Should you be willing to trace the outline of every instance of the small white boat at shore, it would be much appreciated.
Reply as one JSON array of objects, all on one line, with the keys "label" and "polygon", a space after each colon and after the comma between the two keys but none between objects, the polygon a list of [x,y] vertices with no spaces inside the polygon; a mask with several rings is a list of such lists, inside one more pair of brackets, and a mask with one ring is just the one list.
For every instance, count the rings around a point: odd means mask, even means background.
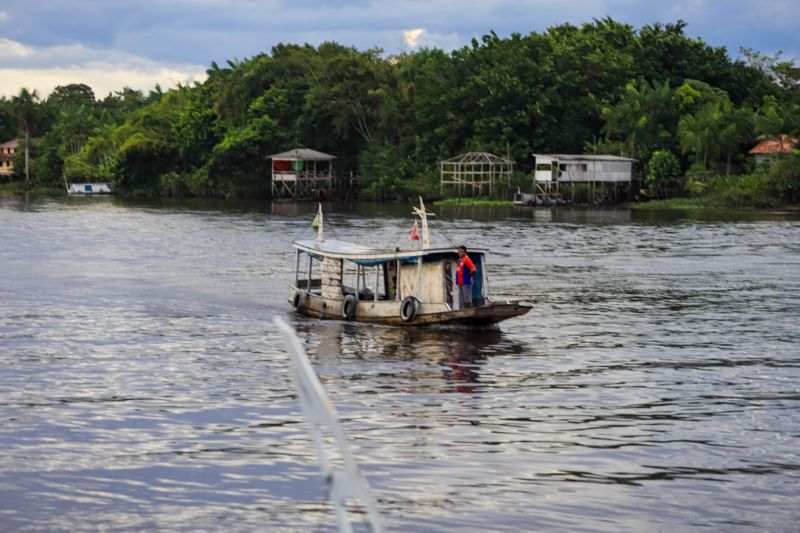
[{"label": "small white boat at shore", "polygon": [[67,189],[68,194],[73,195],[82,195],[105,194],[114,194],[109,184],[104,182],[93,182],[91,183],[69,183]]},{"label": "small white boat at shore", "polygon": [[336,239],[325,239],[321,204],[317,216],[318,229],[316,240],[295,241],[292,246],[296,249],[295,280],[290,286],[289,302],[297,313],[311,317],[397,325],[457,324],[475,326],[486,326],[527,313],[533,305],[520,301],[493,301],[488,294],[487,250],[470,248],[469,255],[476,268],[472,290],[473,307],[461,305],[459,287],[455,284],[457,248],[430,248],[426,210],[420,198],[420,208],[413,209],[421,221],[422,248],[386,251]]}]

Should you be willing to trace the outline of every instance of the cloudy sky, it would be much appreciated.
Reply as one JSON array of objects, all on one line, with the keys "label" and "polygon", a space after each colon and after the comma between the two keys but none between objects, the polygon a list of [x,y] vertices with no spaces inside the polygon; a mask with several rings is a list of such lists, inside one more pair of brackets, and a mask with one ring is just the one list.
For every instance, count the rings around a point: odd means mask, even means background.
[{"label": "cloudy sky", "polygon": [[452,51],[493,30],[502,38],[514,32],[525,34],[565,22],[577,24],[608,16],[637,27],[655,22],[687,21],[686,32],[716,46],[726,46],[731,57],[738,57],[741,46],[769,54],[784,51],[784,59],[800,58],[800,0],[482,0],[473,2],[458,0],[170,0],[0,0],[0,96],[11,97],[23,87],[37,90],[44,98],[58,85],[86,82],[100,98],[126,86],[147,91],[159,83],[164,88],[203,79],[210,63],[251,57],[279,43],[320,43],[328,40],[363,49],[380,46],[388,55],[430,46]]}]

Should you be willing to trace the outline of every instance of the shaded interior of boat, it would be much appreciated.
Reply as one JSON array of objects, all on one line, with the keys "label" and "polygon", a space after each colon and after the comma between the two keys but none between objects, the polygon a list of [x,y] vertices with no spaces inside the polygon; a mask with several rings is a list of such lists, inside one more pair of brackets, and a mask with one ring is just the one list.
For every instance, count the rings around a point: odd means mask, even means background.
[{"label": "shaded interior of boat", "polygon": [[[448,249],[419,251],[420,255],[405,255],[413,252],[398,250],[392,257],[348,260],[339,259],[341,266],[341,276],[337,276],[340,268],[325,269],[325,256],[299,250],[296,264],[295,287],[317,296],[342,298],[347,295],[354,295],[358,301],[375,301],[400,300],[414,293],[423,301],[444,303],[451,309],[457,309],[461,307],[455,287],[455,271],[458,258],[457,249]],[[479,306],[485,304],[484,279],[485,250],[471,250],[469,255],[478,271],[473,278],[472,293],[472,305]],[[340,253],[352,248],[354,253],[363,252],[363,247],[339,241]],[[323,285],[333,290],[323,292]],[[400,274],[400,286],[398,291],[398,270]],[[421,278],[421,286],[416,290]],[[423,265],[418,268],[419,260]]]}]

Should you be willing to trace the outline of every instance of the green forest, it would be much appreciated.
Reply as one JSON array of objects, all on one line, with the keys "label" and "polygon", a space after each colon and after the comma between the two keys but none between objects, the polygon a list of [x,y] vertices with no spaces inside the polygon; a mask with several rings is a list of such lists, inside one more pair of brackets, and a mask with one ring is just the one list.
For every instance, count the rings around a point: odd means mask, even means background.
[{"label": "green forest", "polygon": [[125,88],[99,99],[86,84],[62,85],[46,96],[25,88],[18,95],[0,100],[0,142],[16,138],[22,141],[15,162],[14,190],[64,190],[65,181],[110,181],[117,192],[126,195],[237,198],[264,198],[270,194],[270,154],[304,146],[336,156],[336,174],[356,176],[359,197],[384,201],[421,194],[434,198],[439,195],[439,161],[469,151],[490,152],[515,161],[514,187],[529,188],[534,153],[591,153],[621,155],[637,159],[635,173],[654,198],[695,198],[700,204],[761,207],[796,203],[800,197],[800,156],[795,150],[758,167],[747,151],[760,140],[800,135],[800,68],[790,61],[744,48],[734,60],[727,50],[686,35],[684,22],[646,25],[638,29],[606,18],[581,25],[561,24],[544,32],[500,38],[493,32],[451,53],[433,48],[387,56],[379,49],[360,50],[328,41],[318,46],[282,44],[251,58],[210,65],[205,82],[147,93]]}]

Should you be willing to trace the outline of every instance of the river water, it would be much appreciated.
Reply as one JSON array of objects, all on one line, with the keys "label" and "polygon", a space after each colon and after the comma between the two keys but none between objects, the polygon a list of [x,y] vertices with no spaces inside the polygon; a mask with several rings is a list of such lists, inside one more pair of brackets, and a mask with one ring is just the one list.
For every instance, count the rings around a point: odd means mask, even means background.
[{"label": "river water", "polygon": [[[7,531],[333,531],[336,524],[305,423],[291,384],[285,348],[271,320],[279,315],[295,327],[334,406],[389,531],[797,531],[800,518],[800,221],[799,213],[655,213],[570,209],[440,209],[445,233],[433,232],[434,243],[461,242],[490,249],[490,289],[496,296],[535,299],[534,311],[491,330],[393,328],[296,318],[285,299],[295,263],[290,241],[312,238],[313,204],[134,203],[111,199],[0,199],[0,529]],[[412,224],[409,205],[361,205],[328,207],[329,230],[341,238],[384,247],[404,244]]]}]

